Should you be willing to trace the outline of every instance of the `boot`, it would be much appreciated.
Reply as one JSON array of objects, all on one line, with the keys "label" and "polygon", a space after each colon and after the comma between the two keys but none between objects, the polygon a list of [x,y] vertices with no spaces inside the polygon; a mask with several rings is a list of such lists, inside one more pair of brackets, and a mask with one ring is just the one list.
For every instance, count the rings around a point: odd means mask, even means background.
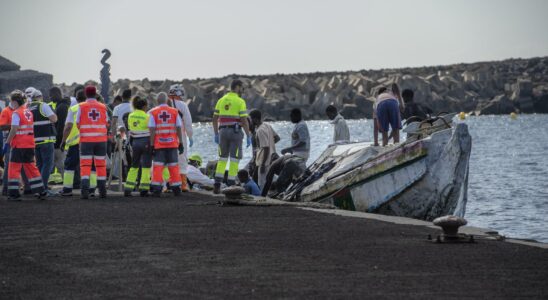
[{"label": "boot", "polygon": [[140,192],[140,196],[143,197],[147,197],[149,196],[149,192],[145,190],[141,191]]},{"label": "boot", "polygon": [[89,190],[88,188],[84,188],[82,189],[81,190],[81,199],[88,199],[89,197]]},{"label": "boot", "polygon": [[221,183],[217,183],[217,181],[214,185],[213,193],[216,194],[220,194],[221,192],[220,187],[221,189]]},{"label": "boot", "polygon": [[174,196],[180,196],[181,194],[181,189],[178,187],[173,187],[172,189]]},{"label": "boot", "polygon": [[187,180],[187,176],[184,174],[180,174],[181,178],[181,188],[182,192],[189,192],[188,182]]},{"label": "boot", "polygon": [[131,190],[125,190],[124,192],[124,196],[127,197],[131,197],[132,195],[132,194]]}]

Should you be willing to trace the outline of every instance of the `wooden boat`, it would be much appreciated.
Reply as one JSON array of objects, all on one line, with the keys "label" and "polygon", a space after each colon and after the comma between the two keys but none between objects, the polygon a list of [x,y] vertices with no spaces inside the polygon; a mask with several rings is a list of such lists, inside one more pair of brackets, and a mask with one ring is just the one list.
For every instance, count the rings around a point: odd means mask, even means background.
[{"label": "wooden boat", "polygon": [[292,185],[281,197],[288,201],[312,201],[332,204],[343,209],[408,217],[427,220],[432,220],[437,217],[450,214],[463,217],[467,201],[468,167],[471,148],[471,140],[466,123],[452,124],[453,114],[425,122],[410,123],[404,130],[407,134],[407,140],[400,144],[383,147],[374,147],[370,142],[331,144],[308,169],[308,176]]}]

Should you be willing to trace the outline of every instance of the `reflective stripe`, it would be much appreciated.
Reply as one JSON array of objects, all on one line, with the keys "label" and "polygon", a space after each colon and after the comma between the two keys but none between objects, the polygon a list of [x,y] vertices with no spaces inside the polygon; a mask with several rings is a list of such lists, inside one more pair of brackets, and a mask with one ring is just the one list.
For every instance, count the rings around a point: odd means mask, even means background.
[{"label": "reflective stripe", "polygon": [[227,179],[230,180],[235,180],[236,178],[236,176],[228,176]]},{"label": "reflective stripe", "polygon": [[35,126],[31,125],[20,125],[19,128],[20,129],[32,128]]},{"label": "reflective stripe", "polygon": [[105,160],[106,156],[95,156],[93,157],[97,160]]},{"label": "reflective stripe", "polygon": [[9,178],[8,183],[14,183],[19,184],[19,179],[10,179]]},{"label": "reflective stripe", "polygon": [[30,185],[31,190],[32,189],[40,187],[43,187],[43,183],[39,182],[41,183],[38,183]]},{"label": "reflective stripe", "polygon": [[151,185],[162,185],[162,182],[151,182]]},{"label": "reflective stripe", "polygon": [[166,127],[171,127],[175,128],[177,126],[174,124],[157,124],[156,126],[157,128]]},{"label": "reflective stripe", "polygon": [[[102,136],[106,136],[106,133],[94,133],[96,132],[88,133],[82,133],[81,131],[80,136],[83,137],[91,137]],[[106,129],[105,125],[104,127],[103,125],[102,127]]]},{"label": "reflective stripe", "polygon": [[30,178],[28,180],[29,182],[34,181],[39,181],[37,180],[42,181],[42,178],[40,176],[36,176],[38,177]]},{"label": "reflective stripe", "polygon": [[97,176],[97,180],[106,180],[106,176]]},{"label": "reflective stripe", "polygon": [[164,166],[164,163],[162,162],[155,162],[152,164],[160,166]]},{"label": "reflective stripe", "polygon": [[82,180],[87,179],[89,179],[89,176],[81,176],[81,178]]},{"label": "reflective stripe", "polygon": [[45,141],[55,141],[56,139],[56,137],[55,136],[51,136],[49,137],[36,137],[35,140],[36,142]]},{"label": "reflective stripe", "polygon": [[28,135],[33,134],[33,130],[27,130],[19,131],[19,129],[16,133],[16,135]]},{"label": "reflective stripe", "polygon": [[171,166],[175,166],[179,164],[176,162],[174,163],[168,163],[167,165],[168,167]]},{"label": "reflective stripe", "polygon": [[170,183],[170,186],[174,187],[175,186],[180,186],[181,184],[181,182],[177,182],[173,183]]},{"label": "reflective stripe", "polygon": [[221,157],[220,156],[219,161],[223,161],[224,162],[228,161],[228,160],[227,156],[225,159],[225,157]]},{"label": "reflective stripe", "polygon": [[80,128],[87,129],[99,129],[106,128],[106,126],[104,125],[80,125]]},{"label": "reflective stripe", "polygon": [[82,155],[81,154],[80,159],[92,159],[93,157],[93,155]]},{"label": "reflective stripe", "polygon": [[245,111],[241,111],[238,113],[242,116],[244,116],[248,114],[247,111],[248,110],[243,110]]},{"label": "reflective stripe", "polygon": [[157,130],[156,133],[160,134],[165,133],[176,133],[176,130]]},{"label": "reflective stripe", "polygon": [[48,120],[44,120],[46,121],[35,121],[34,123],[35,127],[37,125],[45,125],[52,124],[52,122]]},{"label": "reflective stripe", "polygon": [[8,186],[8,190],[18,190],[19,188],[19,186]]},{"label": "reflective stripe", "polygon": [[146,137],[150,136],[150,132],[148,131],[144,132],[140,132],[130,131],[130,136],[133,137]]}]

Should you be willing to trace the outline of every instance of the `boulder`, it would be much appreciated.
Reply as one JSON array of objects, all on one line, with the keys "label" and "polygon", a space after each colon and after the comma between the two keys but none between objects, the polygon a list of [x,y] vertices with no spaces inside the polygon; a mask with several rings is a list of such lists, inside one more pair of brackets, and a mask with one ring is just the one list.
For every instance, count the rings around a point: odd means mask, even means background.
[{"label": "boulder", "polygon": [[505,114],[509,114],[515,111],[514,103],[505,95],[499,95],[489,102],[484,107],[480,108],[479,113],[481,115],[490,115]]}]

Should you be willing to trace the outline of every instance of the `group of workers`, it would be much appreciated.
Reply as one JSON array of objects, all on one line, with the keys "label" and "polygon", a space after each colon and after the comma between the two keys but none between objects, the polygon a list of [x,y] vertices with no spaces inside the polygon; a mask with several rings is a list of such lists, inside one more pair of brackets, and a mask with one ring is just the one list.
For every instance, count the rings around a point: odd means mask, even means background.
[{"label": "group of workers", "polygon": [[[291,146],[281,150],[281,157],[277,154],[276,145],[281,139],[271,125],[264,121],[261,111],[255,110],[248,113],[245,101],[242,97],[244,86],[241,80],[233,80],[228,93],[218,100],[214,110],[213,119],[214,142],[218,145],[219,158],[212,179],[201,172],[202,158],[195,153],[188,158],[188,148],[193,146],[192,118],[185,100],[186,94],[182,84],[172,85],[168,93],[162,92],[156,96],[156,106],[149,110],[148,101],[137,96],[131,98],[131,90],[126,90],[115,100],[122,100],[112,110],[104,104],[94,85],[80,86],[70,101],[63,100],[59,88],[50,89],[50,96],[56,100],[46,104],[39,89],[29,88],[24,93],[17,90],[11,93],[9,106],[0,113],[0,128],[6,132],[3,152],[5,161],[4,192],[10,200],[19,200],[22,181],[26,192],[34,193],[39,199],[53,194],[48,188],[49,175],[54,171],[62,174],[63,190],[58,193],[63,196],[72,196],[73,188],[80,188],[83,199],[95,196],[95,190],[99,190],[99,197],[106,197],[107,167],[112,144],[119,145],[118,140],[126,140],[130,151],[127,174],[124,187],[124,196],[132,196],[133,191],[139,191],[140,196],[157,195],[169,188],[176,196],[188,191],[193,183],[204,186],[211,186],[214,193],[219,194],[223,185],[233,185],[239,182],[249,194],[266,196],[269,191],[281,192],[295,179],[303,175],[310,155],[310,134],[300,109],[293,109],[290,114],[291,121],[295,124],[291,137]],[[374,143],[378,145],[378,132],[382,133],[383,145],[388,144],[388,128],[392,127],[391,139],[398,143],[403,104],[397,85],[380,89],[374,106]],[[350,132],[345,120],[333,105],[329,105],[325,112],[334,127],[333,142],[350,141]],[[247,147],[253,146],[253,157],[247,168],[240,170],[239,163],[242,158],[244,139]],[[409,91],[404,91],[404,98],[409,98]]]}]

